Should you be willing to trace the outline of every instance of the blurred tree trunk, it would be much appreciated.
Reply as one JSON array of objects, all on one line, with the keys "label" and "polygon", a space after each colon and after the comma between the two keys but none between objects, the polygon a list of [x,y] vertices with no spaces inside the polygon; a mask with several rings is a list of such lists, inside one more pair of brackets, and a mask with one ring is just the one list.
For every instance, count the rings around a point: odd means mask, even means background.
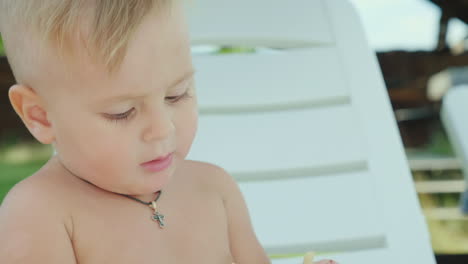
[{"label": "blurred tree trunk", "polygon": [[15,82],[13,74],[7,61],[6,57],[2,56],[0,59],[0,127],[0,142],[15,140],[32,140],[33,138],[25,127],[20,119],[16,114],[13,109],[9,101],[8,94],[8,90]]},{"label": "blurred tree trunk", "polygon": [[438,40],[436,48],[436,51],[441,51],[448,50],[447,39],[448,26],[450,18],[449,14],[444,10],[442,10],[439,25],[439,29]]}]

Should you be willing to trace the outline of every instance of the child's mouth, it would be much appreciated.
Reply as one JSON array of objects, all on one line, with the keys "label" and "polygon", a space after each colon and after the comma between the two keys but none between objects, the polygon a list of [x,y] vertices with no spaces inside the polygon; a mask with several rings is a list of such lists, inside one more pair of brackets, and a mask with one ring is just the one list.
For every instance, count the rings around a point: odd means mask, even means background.
[{"label": "child's mouth", "polygon": [[154,160],[147,162],[141,164],[142,167],[149,171],[154,172],[158,172],[166,169],[172,164],[173,154],[174,153],[171,153],[166,156],[161,158],[158,158]]}]

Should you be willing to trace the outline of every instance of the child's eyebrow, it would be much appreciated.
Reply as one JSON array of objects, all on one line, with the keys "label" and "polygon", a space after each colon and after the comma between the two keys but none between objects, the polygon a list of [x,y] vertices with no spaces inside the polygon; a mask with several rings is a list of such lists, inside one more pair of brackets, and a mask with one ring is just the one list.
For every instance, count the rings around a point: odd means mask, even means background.
[{"label": "child's eyebrow", "polygon": [[[142,97],[144,97],[144,95],[138,94],[128,93],[130,94],[125,94],[114,96],[107,98],[100,102],[101,103],[107,103],[117,102],[130,99],[134,99]],[[181,78],[179,78],[170,85],[169,85],[168,89],[170,89],[177,86],[185,81],[189,79],[195,74],[195,69],[194,71],[193,69],[188,72],[184,74]]]}]

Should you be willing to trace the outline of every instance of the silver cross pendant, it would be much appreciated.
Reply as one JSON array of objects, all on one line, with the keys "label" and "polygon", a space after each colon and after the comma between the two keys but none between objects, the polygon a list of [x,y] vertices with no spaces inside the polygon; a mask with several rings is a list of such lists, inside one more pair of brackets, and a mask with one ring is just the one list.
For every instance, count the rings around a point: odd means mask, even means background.
[{"label": "silver cross pendant", "polygon": [[164,228],[165,225],[164,220],[164,215],[160,214],[157,210],[157,206],[155,201],[152,201],[150,206],[154,211],[154,213],[152,217],[152,220],[158,222],[160,228]]},{"label": "silver cross pendant", "polygon": [[158,222],[160,227],[160,228],[164,228],[165,225],[164,220],[164,215],[160,214],[159,212],[155,212],[153,216],[152,217],[153,220]]}]

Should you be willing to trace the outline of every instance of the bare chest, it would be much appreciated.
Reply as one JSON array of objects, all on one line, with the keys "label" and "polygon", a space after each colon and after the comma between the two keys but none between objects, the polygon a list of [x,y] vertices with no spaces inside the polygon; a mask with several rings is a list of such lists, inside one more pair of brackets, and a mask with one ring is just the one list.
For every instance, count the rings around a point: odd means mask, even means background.
[{"label": "bare chest", "polygon": [[161,228],[158,222],[152,219],[154,211],[150,208],[132,201],[125,201],[114,206],[105,207],[91,204],[81,207],[75,218],[73,243],[78,263],[83,264],[98,264],[110,263],[114,264],[141,263],[155,264],[162,263],[181,263],[228,264],[232,262],[228,241],[227,222],[222,201],[211,197],[199,197],[186,200],[182,199],[161,203],[158,211],[164,215],[165,227]]}]

